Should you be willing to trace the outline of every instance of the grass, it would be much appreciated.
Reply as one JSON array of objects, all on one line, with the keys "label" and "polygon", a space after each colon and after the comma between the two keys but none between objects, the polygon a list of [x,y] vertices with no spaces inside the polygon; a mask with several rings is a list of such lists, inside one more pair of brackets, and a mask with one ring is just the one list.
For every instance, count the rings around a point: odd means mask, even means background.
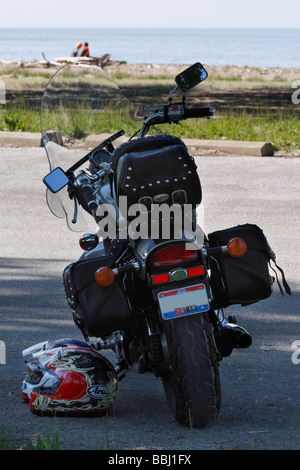
[{"label": "grass", "polygon": [[5,84],[7,90],[35,89],[44,89],[52,75],[51,72],[40,71],[36,72],[29,69],[20,69],[16,67],[14,68],[4,69],[0,70],[0,78]]},{"label": "grass", "polygon": [[10,110],[6,110],[0,113],[0,130],[14,131],[14,132],[18,131],[22,132],[26,131],[33,132],[40,132],[39,114],[33,110],[28,110],[21,107],[17,107]]},{"label": "grass", "polygon": [[[277,111],[276,115],[258,110],[251,113],[243,111],[222,112],[210,120],[191,120],[183,121],[176,125],[157,126],[151,133],[169,133],[182,138],[207,139],[212,140],[217,139],[245,141],[269,141],[273,143],[276,150],[292,150],[300,148],[300,121],[295,109],[290,111]],[[38,90],[40,95],[52,75],[52,71],[35,70],[13,67],[0,70],[0,78],[5,84],[7,90],[14,90],[17,96],[7,103],[7,105],[0,105],[0,130],[19,132],[40,132],[40,106],[41,98],[35,94]],[[140,124],[132,119],[127,111],[115,107],[112,112],[91,112],[87,109],[75,110],[68,110],[59,116],[59,122],[55,120],[58,116],[48,117],[48,128],[63,129],[63,133],[73,137],[83,139],[89,134],[112,133],[121,129],[125,130],[126,135],[131,136],[139,129]],[[239,73],[231,74],[229,69],[222,74],[211,74],[208,80],[201,85],[202,89],[239,89],[261,87],[284,88],[290,88],[291,84],[288,79],[283,76],[275,76],[272,81],[257,73],[253,76],[246,77]],[[157,93],[161,86],[164,90],[164,94],[174,86],[174,78],[167,75],[160,74],[156,75],[150,73],[143,76],[134,76],[129,73],[117,70],[112,73],[112,77],[124,92],[135,89],[145,91],[153,86]],[[102,99],[101,90],[106,89],[107,95],[113,95],[115,88],[103,77],[97,80],[93,72],[89,69],[81,69],[81,77],[83,81],[80,89],[80,83],[75,86],[76,71],[66,68],[62,73],[61,86],[71,87],[71,97],[78,91],[82,94],[84,87],[87,92],[93,91],[95,99]],[[18,96],[22,96],[22,89],[26,97],[18,102]],[[153,98],[149,95],[145,98],[145,102]]]},{"label": "grass", "polygon": [[[250,75],[246,73],[231,73],[229,68],[227,72],[225,67],[222,75],[219,73],[209,73],[209,79],[201,84],[201,88],[214,89],[219,89],[238,88],[242,89],[249,88],[283,88],[291,88],[291,77],[284,75],[275,75],[271,79],[266,76],[258,69],[252,68],[255,75]],[[0,69],[0,79],[5,82],[6,88],[8,90],[34,89],[43,90],[54,72],[54,71],[39,70],[28,68],[11,67],[7,66]],[[128,72],[120,70],[113,70],[111,73],[108,67],[108,72],[113,80],[117,82],[119,86],[148,86],[161,84],[172,89],[175,84],[173,75],[165,74],[155,74],[151,73],[142,75],[134,75]],[[80,70],[81,76],[94,85],[99,79],[99,74],[90,69]],[[71,68],[62,72],[64,79],[69,82],[77,78],[77,72]]]},{"label": "grass", "polygon": [[[291,81],[289,77],[277,76],[271,79],[259,75],[259,73],[253,76],[244,76],[240,73],[235,74],[226,74],[222,75],[218,74],[210,74],[208,79],[200,85],[202,89],[229,89],[262,88],[291,88]],[[172,76],[160,74],[155,75],[153,74],[147,74],[139,76],[135,76],[129,73],[120,71],[116,71],[111,74],[111,77],[121,86],[123,85],[138,86],[138,84],[144,85],[159,84],[167,85],[171,90],[174,86],[174,77]]]},{"label": "grass", "polygon": [[208,121],[198,120],[183,121],[177,127],[176,135],[181,138],[205,139],[214,140],[257,141],[272,142],[276,150],[291,150],[300,148],[300,121],[298,116],[290,113],[280,112],[275,117],[270,113],[261,117],[259,111],[256,116],[250,115],[245,112],[241,112],[237,114],[228,112],[223,114],[220,118],[216,119],[213,118]]},{"label": "grass", "polygon": [[[258,110],[255,116],[242,111],[240,112],[225,112],[209,120],[197,119],[183,121],[177,124],[157,126],[151,132],[158,133],[169,133],[184,139],[234,140],[241,141],[261,141],[272,142],[276,150],[291,150],[300,148],[300,121],[298,116],[290,112],[278,112],[275,117],[270,113],[262,113]],[[84,109],[77,112],[73,110],[63,113],[55,113],[59,118],[59,122],[49,117],[48,128],[64,129],[64,133],[75,138],[83,138],[90,134],[112,133],[121,129],[125,130],[126,135],[131,136],[139,129],[141,123],[131,120],[127,112],[93,113]],[[29,109],[24,106],[13,106],[0,110],[0,130],[28,132],[40,132],[40,116],[39,109]]]},{"label": "grass", "polygon": [[[287,77],[277,76],[271,79],[269,79],[263,76],[256,75],[252,77],[243,76],[242,74],[228,74],[224,75],[216,74],[209,74],[209,80],[204,81],[201,85],[201,89],[225,89],[223,90],[232,89],[240,89],[269,88],[286,89],[291,87],[291,80]],[[111,74],[112,78],[117,82],[119,86],[133,86],[131,87],[142,85],[142,86],[154,84],[156,86],[160,84],[169,87],[170,91],[174,86],[174,77],[160,74],[156,75],[147,75],[135,76],[125,72],[116,71]]]},{"label": "grass", "polygon": [[7,450],[59,450],[60,446],[59,441],[59,434],[56,429],[53,436],[48,431],[43,436],[39,435],[30,442],[19,444],[17,444],[13,433],[4,432],[0,437],[0,451]]},{"label": "grass", "polygon": [[211,76],[209,82],[204,82],[201,88],[214,89],[243,89],[266,88],[278,88],[276,89],[284,88],[286,89],[291,87],[291,82],[286,78],[281,77],[277,77],[272,80],[265,79],[264,77],[244,77],[238,74],[238,75],[225,76],[217,75]]},{"label": "grass", "polygon": [[[15,434],[13,431],[5,431],[0,434],[0,451],[7,450],[31,450],[61,450],[61,439],[56,416],[52,416],[55,421],[52,433],[47,430],[42,434],[36,436],[30,440],[24,439],[16,441]],[[116,425],[115,415],[111,416],[107,412],[102,418],[101,416],[95,425],[99,427],[98,431],[95,435],[95,442],[90,442],[88,447],[92,450],[118,450],[120,445],[121,433],[120,427]],[[76,446],[76,438],[74,438],[74,446]]]}]

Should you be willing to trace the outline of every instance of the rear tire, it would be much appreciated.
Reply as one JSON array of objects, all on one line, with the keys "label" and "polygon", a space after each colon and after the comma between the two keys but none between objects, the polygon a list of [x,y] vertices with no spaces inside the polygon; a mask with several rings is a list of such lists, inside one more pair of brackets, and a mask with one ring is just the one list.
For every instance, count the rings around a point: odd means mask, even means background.
[{"label": "rear tire", "polygon": [[162,377],[164,388],[168,402],[177,421],[184,425],[191,427],[205,427],[213,423],[217,417],[221,404],[221,390],[216,352],[211,323],[208,318],[207,313],[201,313],[163,322],[165,341],[163,345],[165,360],[168,366],[167,371]]}]

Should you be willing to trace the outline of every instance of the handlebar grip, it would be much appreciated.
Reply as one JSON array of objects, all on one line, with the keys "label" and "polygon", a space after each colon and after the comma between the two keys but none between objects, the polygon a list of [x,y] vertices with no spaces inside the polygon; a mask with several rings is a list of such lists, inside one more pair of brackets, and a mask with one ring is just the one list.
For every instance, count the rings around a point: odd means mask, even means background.
[{"label": "handlebar grip", "polygon": [[96,202],[94,193],[92,187],[87,184],[80,187],[80,191],[81,195],[78,194],[79,198],[78,196],[79,201],[83,207],[87,206],[90,210],[94,210],[99,206]]},{"label": "handlebar grip", "polygon": [[192,118],[209,117],[214,115],[214,108],[212,107],[208,107],[210,108],[185,108],[184,113],[184,117],[185,119]]}]

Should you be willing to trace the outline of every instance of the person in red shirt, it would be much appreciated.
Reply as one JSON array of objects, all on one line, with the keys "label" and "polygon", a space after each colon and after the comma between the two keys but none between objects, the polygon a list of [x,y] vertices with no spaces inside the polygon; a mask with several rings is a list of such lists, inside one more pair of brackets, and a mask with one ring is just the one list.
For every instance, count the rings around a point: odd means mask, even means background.
[{"label": "person in red shirt", "polygon": [[81,47],[78,52],[78,56],[84,56],[89,57],[89,49],[88,44],[86,41]]}]

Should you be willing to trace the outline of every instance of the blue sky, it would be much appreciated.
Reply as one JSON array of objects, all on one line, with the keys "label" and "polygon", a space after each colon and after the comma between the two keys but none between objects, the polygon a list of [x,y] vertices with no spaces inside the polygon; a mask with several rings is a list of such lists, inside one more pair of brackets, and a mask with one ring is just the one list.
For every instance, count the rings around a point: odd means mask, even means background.
[{"label": "blue sky", "polygon": [[1,4],[0,27],[81,27],[191,27],[230,27],[270,27],[279,28],[300,27],[300,0],[294,0],[157,0],[96,0],[50,0],[46,2],[42,0],[7,0]]}]

